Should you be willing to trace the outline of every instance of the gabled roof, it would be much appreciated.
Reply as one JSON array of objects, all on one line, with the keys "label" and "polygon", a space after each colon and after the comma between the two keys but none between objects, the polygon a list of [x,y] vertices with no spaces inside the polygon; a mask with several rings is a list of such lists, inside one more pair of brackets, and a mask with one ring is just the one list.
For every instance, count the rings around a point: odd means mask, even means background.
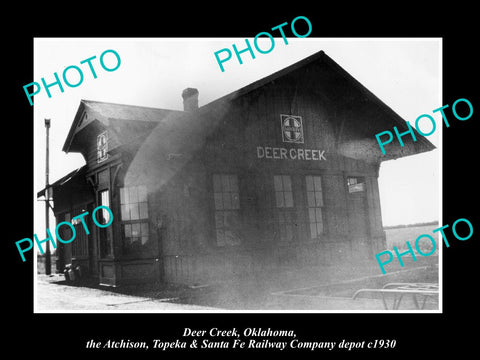
[{"label": "gabled roof", "polygon": [[[155,133],[166,132],[156,140],[163,141],[161,147],[167,151],[170,143],[174,148],[181,143],[187,143],[192,139],[211,130],[220,116],[229,108],[231,103],[254,91],[270,84],[276,83],[288,77],[299,82],[298,77],[302,71],[308,74],[322,74],[322,82],[315,82],[314,92],[319,90],[340,106],[348,106],[356,111],[359,116],[341,120],[337,119],[338,124],[334,124],[338,133],[338,149],[347,157],[360,158],[368,156],[375,161],[382,161],[429,151],[435,148],[427,139],[415,131],[417,142],[409,141],[404,148],[393,142],[389,146],[386,156],[382,156],[374,135],[382,131],[391,130],[395,125],[401,133],[408,129],[405,120],[372,93],[329,57],[322,50],[300,61],[209,103],[192,112],[188,112],[82,100],[63,148],[68,153],[75,134],[92,121],[96,120],[106,125],[119,121],[138,121],[162,123],[161,127],[156,125]],[[91,116],[85,121],[83,117],[86,112]]]},{"label": "gabled roof", "polygon": [[326,57],[328,57],[322,49],[320,51],[308,57],[289,66],[269,75],[250,84],[244,87],[230,93],[207,104],[203,107],[207,108],[218,102],[226,101],[230,101],[240,97],[271,82],[288,74],[295,70],[304,66],[314,61],[323,59]]},{"label": "gabled roof", "polygon": [[[405,120],[382,101],[321,50],[304,59],[250,84],[242,88],[232,92],[201,107],[199,112],[203,113],[224,108],[226,103],[236,100],[249,93],[289,75],[302,68],[315,64],[321,66],[328,71],[327,82],[318,86],[324,88],[330,97],[344,102],[348,101],[349,105],[358,109],[367,109],[377,116],[361,124],[350,122],[347,126],[355,127],[355,131],[364,133],[360,139],[345,139],[342,148],[350,157],[358,158],[358,154],[365,149],[369,152],[380,153],[380,149],[374,135],[387,130],[392,132],[395,125],[400,133],[408,130]],[[435,147],[428,139],[421,135],[413,128],[417,141],[413,142],[403,139],[409,145],[404,148],[393,142],[389,146],[387,154],[382,156],[377,154],[372,155],[381,161],[389,160],[433,150]],[[361,142],[361,146],[355,146]]]},{"label": "gabled roof", "polygon": [[[112,121],[129,121],[158,122],[170,115],[176,113],[183,113],[183,111],[128,105],[102,102],[87,100],[81,100],[80,104],[69,132],[66,139],[62,150],[68,153],[73,140],[76,133],[94,120],[101,122],[106,126]],[[84,119],[85,113],[89,114],[90,118]]]},{"label": "gabled roof", "polygon": [[97,114],[102,118],[106,119],[125,120],[159,121],[166,115],[177,111],[175,110],[163,109],[139,106],[111,103],[102,102],[87,100],[82,100],[83,103],[93,112]]}]

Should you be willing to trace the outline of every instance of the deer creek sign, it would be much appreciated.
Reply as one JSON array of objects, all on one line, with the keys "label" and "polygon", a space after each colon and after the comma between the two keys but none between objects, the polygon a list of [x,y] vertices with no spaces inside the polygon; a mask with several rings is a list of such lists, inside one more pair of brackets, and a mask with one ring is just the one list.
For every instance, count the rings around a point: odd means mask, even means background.
[{"label": "deer creek sign", "polygon": [[[302,148],[297,147],[293,148],[261,146],[257,146],[256,150],[257,158],[261,159],[261,158],[278,160],[285,159],[296,160],[317,161],[326,160],[325,155],[325,150]],[[300,116],[280,114],[282,139],[283,143],[304,144],[304,134],[302,117]]]},{"label": "deer creek sign", "polygon": [[322,160],[326,160],[325,155],[325,150],[312,149],[298,148],[294,148],[286,149],[288,148],[279,147],[257,146],[257,158],[274,159],[308,160],[314,160],[318,161]]}]

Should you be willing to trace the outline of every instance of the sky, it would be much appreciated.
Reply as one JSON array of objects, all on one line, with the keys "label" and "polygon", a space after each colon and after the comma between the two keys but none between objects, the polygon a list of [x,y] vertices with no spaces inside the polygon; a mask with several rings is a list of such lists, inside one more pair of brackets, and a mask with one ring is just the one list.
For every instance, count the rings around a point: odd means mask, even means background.
[{"label": "sky", "polygon": [[[45,118],[51,119],[50,138],[50,184],[86,163],[80,154],[62,152],[63,145],[81,100],[90,100],[178,110],[183,110],[181,91],[188,87],[198,88],[199,92],[199,107],[322,50],[343,68],[403,118],[413,124],[420,114],[431,114],[437,121],[437,131],[427,138],[438,148],[430,152],[381,163],[379,183],[383,222],[385,226],[441,220],[441,120],[439,114],[431,111],[442,106],[441,99],[441,39],[435,38],[378,39],[308,38],[288,38],[288,46],[279,38],[275,38],[275,47],[267,54],[256,53],[255,60],[247,53],[242,56],[243,64],[239,64],[235,57],[224,63],[225,71],[221,73],[213,52],[236,45],[240,50],[245,43],[245,38],[85,38],[35,38],[34,43],[34,81],[40,83],[43,77],[48,84],[54,81],[54,72],[61,76],[66,67],[74,64],[83,70],[84,80],[77,88],[65,86],[62,94],[57,85],[50,88],[52,98],[48,98],[44,89],[34,97],[34,232],[45,235],[44,202],[36,200],[36,193],[45,187]],[[112,48],[120,55],[121,63],[117,70],[109,72],[103,70],[99,62],[100,54]],[[80,61],[96,56],[92,63],[98,76],[95,80],[87,66]],[[104,57],[107,68],[115,65],[115,58],[109,54]],[[69,80],[73,83],[78,82],[74,71],[69,70]],[[50,228],[54,228],[55,220],[51,213]],[[268,44],[259,43],[261,48],[268,48]],[[428,124],[423,124],[426,133],[430,128]],[[27,96],[24,105],[29,106]]]}]

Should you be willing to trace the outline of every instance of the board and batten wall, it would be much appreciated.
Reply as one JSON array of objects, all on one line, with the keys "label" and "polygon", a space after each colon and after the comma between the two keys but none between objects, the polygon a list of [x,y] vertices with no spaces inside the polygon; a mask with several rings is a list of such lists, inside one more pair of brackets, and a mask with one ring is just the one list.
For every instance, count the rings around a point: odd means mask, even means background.
[{"label": "board and batten wall", "polygon": [[[384,246],[385,237],[382,227],[377,178],[378,174],[378,164],[353,159],[340,155],[336,151],[338,129],[334,124],[344,114],[327,96],[323,97],[310,89],[297,86],[298,77],[287,77],[265,85],[231,101],[229,109],[218,123],[218,127],[205,141],[206,145],[171,183],[162,196],[167,220],[163,254],[164,277],[167,282],[184,283],[200,283],[236,276],[240,277],[259,272],[274,271],[280,267],[327,266],[352,260],[367,261],[372,252]],[[237,246],[217,246],[215,238],[214,208],[212,174],[237,174],[239,184],[240,210],[242,225],[242,244]],[[295,242],[279,243],[276,234],[274,217],[275,201],[273,178],[277,174],[291,175],[294,191],[295,213]],[[321,175],[324,206],[324,234],[317,239],[310,239],[307,221],[305,183],[305,175]],[[347,181],[347,176],[358,176],[365,179],[365,210],[368,214],[365,234],[359,235],[351,228]],[[325,150],[325,160],[266,159],[257,157],[257,146],[318,149]],[[302,116],[305,140],[303,144],[287,144],[282,141],[280,114]]]}]

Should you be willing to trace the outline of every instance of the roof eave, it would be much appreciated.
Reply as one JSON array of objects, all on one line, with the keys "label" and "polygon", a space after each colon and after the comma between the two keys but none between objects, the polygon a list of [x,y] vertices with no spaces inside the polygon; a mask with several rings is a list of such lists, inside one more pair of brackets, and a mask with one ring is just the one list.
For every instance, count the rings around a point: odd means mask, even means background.
[{"label": "roof eave", "polygon": [[67,136],[64,144],[62,150],[66,153],[68,153],[70,149],[75,133],[75,131],[81,119],[85,109],[85,104],[83,100],[81,100],[75,116],[74,120]]},{"label": "roof eave", "polygon": [[321,50],[297,62],[273,73],[252,83],[208,103],[200,107],[199,110],[206,111],[212,106],[219,103],[231,101],[267,84],[293,71],[314,61],[327,57],[324,51]]}]

